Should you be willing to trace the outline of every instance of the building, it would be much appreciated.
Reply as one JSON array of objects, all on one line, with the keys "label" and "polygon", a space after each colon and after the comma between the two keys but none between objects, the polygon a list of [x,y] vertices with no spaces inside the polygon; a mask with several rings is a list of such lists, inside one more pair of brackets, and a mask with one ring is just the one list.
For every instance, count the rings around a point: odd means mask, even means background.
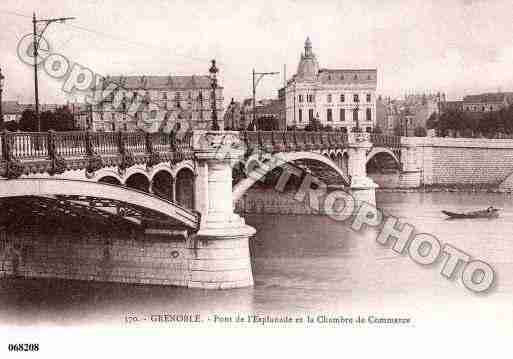
[{"label": "building", "polygon": [[72,103],[67,103],[67,107],[72,114],[74,121],[74,125],[76,129],[87,130],[92,128],[92,106],[82,103],[74,102]]},{"label": "building", "polygon": [[376,104],[377,118],[376,122],[378,126],[384,134],[393,135],[400,135],[414,136],[416,128],[422,128],[426,129],[426,122],[433,113],[439,113],[442,104],[441,99],[445,98],[444,94],[436,93],[438,94],[417,94],[407,95],[402,99],[383,98],[379,97]]},{"label": "building", "polygon": [[17,123],[18,123],[21,118],[22,110],[22,108],[20,104],[16,101],[3,101],[2,103],[2,107],[3,123],[13,121]]},{"label": "building", "polygon": [[[212,92],[210,76],[146,76],[130,76],[104,77],[94,95],[102,100],[94,103],[92,110],[92,129],[96,131],[129,131],[140,129],[150,132],[155,132],[161,130],[167,132],[174,128],[179,123],[181,128],[206,129],[212,128]],[[216,91],[216,107],[217,117],[220,128],[224,128],[223,121],[223,87],[219,86]]]},{"label": "building", "polygon": [[229,103],[226,109],[224,116],[224,125],[226,129],[234,130],[245,129],[244,124],[242,120],[243,110],[242,112],[242,107],[240,102],[235,101]]},{"label": "building", "polygon": [[[2,101],[2,111],[4,119],[4,122],[8,122],[13,121],[19,123],[23,113],[26,110],[35,110],[35,104],[22,104],[16,101]],[[48,111],[53,112],[66,105],[60,104],[40,104],[40,113]]]},{"label": "building", "polygon": [[464,96],[462,107],[464,111],[479,112],[487,112],[498,111],[513,104],[513,93],[483,93],[483,94]]},{"label": "building", "polygon": [[304,51],[301,55],[297,71],[291,79],[287,81],[284,92],[285,99],[286,125],[302,129],[317,118],[322,125],[334,128],[340,128],[346,131],[355,128],[358,122],[360,128],[369,131],[374,127],[376,118],[376,101],[375,94],[377,82],[377,69],[326,69],[320,68],[316,56],[312,50],[312,43],[308,37],[305,42]]},{"label": "building", "polygon": [[[274,125],[270,126],[276,129],[286,129],[285,120],[285,98],[280,96],[276,99],[261,99],[256,101],[255,108],[255,119],[261,122],[263,121],[272,121]],[[251,97],[242,101],[241,112],[241,122],[245,125],[241,128],[246,128],[250,127],[253,121],[253,101]]]},{"label": "building", "polygon": [[264,103],[257,104],[256,109],[256,117],[259,121],[259,128],[265,128],[271,130],[282,130],[286,129],[285,116],[285,104],[284,100],[277,98],[279,99],[273,99]]},{"label": "building", "polygon": [[442,101],[440,104],[440,112],[443,113],[449,111],[463,111],[463,101]]}]

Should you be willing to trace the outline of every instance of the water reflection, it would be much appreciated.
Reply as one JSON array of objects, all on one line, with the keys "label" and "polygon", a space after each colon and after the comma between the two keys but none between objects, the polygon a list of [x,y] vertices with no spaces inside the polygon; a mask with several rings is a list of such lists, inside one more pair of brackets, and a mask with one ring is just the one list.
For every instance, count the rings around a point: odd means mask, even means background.
[{"label": "water reflection", "polygon": [[[448,280],[440,275],[440,263],[426,267],[418,266],[407,255],[398,255],[389,248],[376,243],[373,231],[353,232],[348,225],[317,216],[297,216],[255,215],[247,216],[247,222],[258,230],[251,247],[255,284],[254,288],[220,291],[212,291],[167,287],[39,279],[35,280],[7,279],[0,280],[0,321],[4,323],[41,324],[55,323],[64,325],[94,322],[121,324],[125,313],[198,312],[222,312],[299,313],[310,312],[365,313],[372,312],[409,315],[421,320],[427,320],[435,315],[445,317],[473,317],[510,324],[513,318],[510,300],[513,289],[512,262],[513,245],[509,235],[512,231],[513,215],[513,204],[509,196],[498,194],[423,193],[379,193],[377,200],[384,211],[414,225],[417,231],[434,234],[444,243],[448,243],[492,265],[498,274],[497,288],[488,296],[477,296],[465,289],[459,280]],[[440,210],[466,211],[490,206],[503,208],[500,218],[453,221],[446,221]]]}]

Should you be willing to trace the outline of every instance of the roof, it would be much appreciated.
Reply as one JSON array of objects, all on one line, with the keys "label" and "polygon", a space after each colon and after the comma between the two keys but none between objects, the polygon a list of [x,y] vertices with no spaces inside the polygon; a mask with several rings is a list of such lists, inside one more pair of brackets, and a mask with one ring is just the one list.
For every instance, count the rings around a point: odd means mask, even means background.
[{"label": "roof", "polygon": [[318,77],[321,83],[333,84],[352,83],[358,83],[377,84],[377,69],[320,69]]},{"label": "roof", "polygon": [[285,104],[283,100],[277,100],[273,99],[267,104],[263,106],[256,108],[257,113],[260,115],[280,115],[285,109]]},{"label": "roof", "polygon": [[502,103],[507,99],[512,97],[512,93],[486,93],[482,94],[474,95],[469,95],[464,97],[463,102],[470,103]]},{"label": "roof", "polygon": [[[179,76],[149,76],[143,75],[141,76],[107,76],[102,79],[106,82],[118,84],[120,86],[127,89],[163,89],[167,90],[172,89],[211,89],[211,81],[209,77],[205,75]],[[222,85],[218,87],[222,90]]]}]

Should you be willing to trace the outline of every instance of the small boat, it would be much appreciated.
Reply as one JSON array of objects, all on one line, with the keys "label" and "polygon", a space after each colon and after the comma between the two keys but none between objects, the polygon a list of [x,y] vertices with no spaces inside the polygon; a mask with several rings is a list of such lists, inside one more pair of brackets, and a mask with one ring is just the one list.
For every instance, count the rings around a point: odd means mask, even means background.
[{"label": "small boat", "polygon": [[489,208],[481,210],[473,211],[468,212],[458,213],[447,211],[442,211],[444,214],[451,218],[457,219],[466,218],[495,218],[499,216],[499,209],[493,207],[489,207]]}]

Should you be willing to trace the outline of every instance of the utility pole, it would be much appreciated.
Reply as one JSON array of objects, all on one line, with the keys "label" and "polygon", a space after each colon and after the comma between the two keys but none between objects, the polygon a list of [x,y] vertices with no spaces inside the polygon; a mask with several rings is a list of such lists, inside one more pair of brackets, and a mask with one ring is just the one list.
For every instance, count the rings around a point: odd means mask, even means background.
[{"label": "utility pole", "polygon": [[2,97],[4,81],[5,78],[2,73],[0,67],[0,126],[3,126],[4,122],[3,114],[2,101]]},{"label": "utility pole", "polygon": [[[68,17],[45,19],[36,19],[36,15],[34,11],[32,20],[33,26],[33,45],[34,67],[34,84],[35,106],[35,113],[37,124],[37,129],[39,133],[41,130],[41,126],[39,114],[39,107],[38,84],[37,64],[38,58],[38,53],[39,43],[45,31],[50,24],[54,22],[58,22],[63,23],[67,20],[72,20],[76,17]],[[38,35],[36,27],[37,23],[45,23],[43,30]]]},{"label": "utility pole", "polygon": [[253,97],[252,101],[253,103],[253,108],[252,121],[255,127],[255,130],[259,130],[255,119],[256,115],[256,88],[263,77],[267,75],[275,75],[280,73],[278,72],[256,72],[253,68],[252,75],[252,87],[253,93],[252,91]]}]

